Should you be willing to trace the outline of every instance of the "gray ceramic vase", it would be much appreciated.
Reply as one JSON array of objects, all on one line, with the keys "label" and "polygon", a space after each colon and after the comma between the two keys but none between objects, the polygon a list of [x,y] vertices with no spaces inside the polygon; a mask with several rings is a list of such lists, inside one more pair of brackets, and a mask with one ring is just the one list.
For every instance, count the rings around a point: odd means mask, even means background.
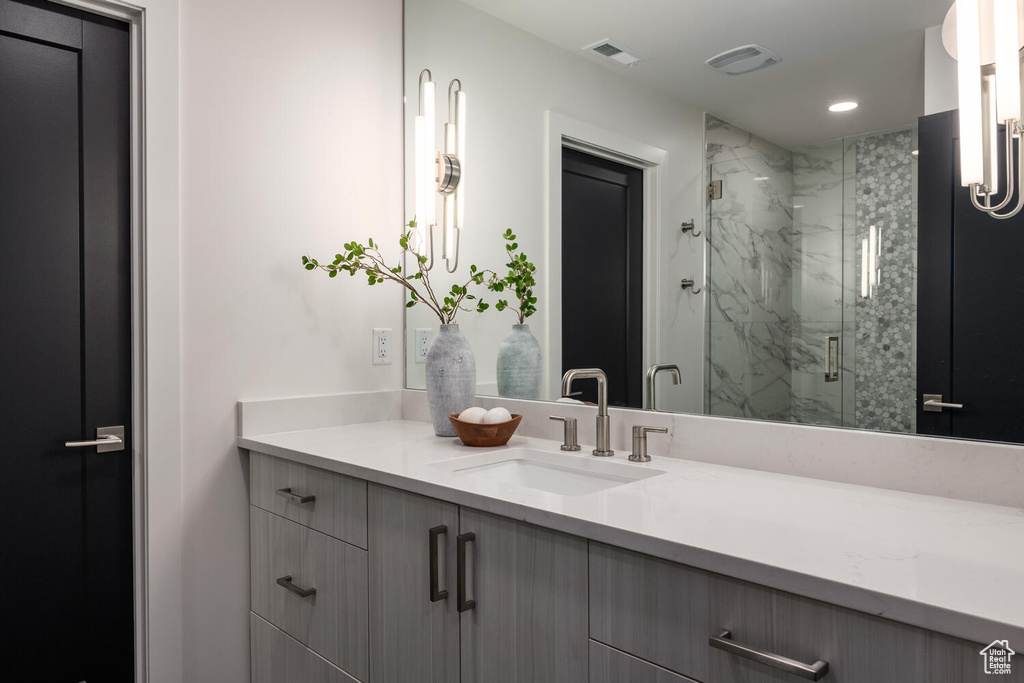
[{"label": "gray ceramic vase", "polygon": [[474,403],[476,387],[476,374],[475,359],[468,340],[462,335],[457,324],[442,324],[427,353],[426,366],[426,390],[432,420],[436,435],[455,437],[455,433],[448,418],[450,414],[460,413]]},{"label": "gray ceramic vase", "polygon": [[531,332],[528,324],[512,325],[511,333],[505,337],[499,348],[497,359],[497,374],[498,394],[503,397],[525,399],[538,399],[541,387],[543,354],[540,345]]}]

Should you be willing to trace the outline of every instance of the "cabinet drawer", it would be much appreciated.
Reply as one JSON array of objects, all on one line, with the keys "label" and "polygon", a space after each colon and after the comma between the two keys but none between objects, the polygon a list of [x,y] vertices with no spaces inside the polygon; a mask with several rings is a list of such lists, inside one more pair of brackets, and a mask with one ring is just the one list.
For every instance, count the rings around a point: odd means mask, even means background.
[{"label": "cabinet drawer", "polygon": [[[365,681],[368,673],[368,597],[367,552],[253,506],[250,510],[251,556],[251,610],[355,677]],[[312,589],[316,592],[305,596],[297,593]]]},{"label": "cabinet drawer", "polygon": [[592,542],[590,548],[590,638],[675,672],[700,680],[708,680],[708,575],[704,572],[666,561]]},{"label": "cabinet drawer", "polygon": [[692,679],[682,676],[591,640],[589,649],[590,663],[590,674],[589,683],[697,683]]},{"label": "cabinet drawer", "polygon": [[360,480],[252,451],[250,458],[250,501],[253,505],[365,549],[367,545],[366,482]]},{"label": "cabinet drawer", "polygon": [[359,683],[359,682],[289,636],[255,614],[250,612],[251,683]]},{"label": "cabinet drawer", "polygon": [[[730,630],[730,640],[755,649],[808,664],[821,660],[828,663],[828,672],[821,680],[826,683],[974,683],[994,678],[983,673],[981,645],[775,590],[714,575],[711,579],[711,618],[714,630]],[[792,683],[806,679],[716,648],[710,648],[710,679],[716,683]],[[1019,670],[1010,675],[999,676],[1000,681],[1022,681]]]}]

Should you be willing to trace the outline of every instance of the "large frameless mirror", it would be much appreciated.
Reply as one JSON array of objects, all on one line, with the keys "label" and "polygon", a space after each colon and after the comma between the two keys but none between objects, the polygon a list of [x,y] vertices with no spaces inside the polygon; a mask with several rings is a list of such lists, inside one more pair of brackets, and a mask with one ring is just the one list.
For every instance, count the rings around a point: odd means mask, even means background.
[{"label": "large frameless mirror", "polygon": [[[508,229],[535,268],[536,310],[524,331],[511,308],[498,312],[493,304],[510,293],[476,292],[493,305],[486,313],[461,313],[457,320],[476,357],[478,394],[559,400],[561,375],[569,368],[600,367],[608,374],[610,405],[898,432],[1021,441],[1020,426],[956,431],[955,407],[940,407],[942,423],[923,402],[951,403],[955,386],[985,390],[975,371],[923,387],[920,329],[919,310],[941,306],[922,294],[921,271],[953,273],[952,248],[921,251],[921,212],[941,206],[952,223],[951,194],[959,179],[953,167],[957,64],[942,48],[941,28],[950,0],[840,3],[700,3],[459,0],[405,0],[406,204],[409,217],[424,207],[416,119],[421,110],[423,69],[436,81],[434,136],[442,148],[449,82],[464,94],[465,202],[431,196],[435,218],[435,290],[463,282],[473,265],[506,274]],[[407,387],[425,388],[425,352],[439,321],[420,305],[407,310]],[[526,333],[535,338],[541,357],[536,382],[514,384],[499,371],[499,355]],[[927,187],[918,175],[922,158],[933,159]],[[962,366],[951,358],[947,374]]]}]

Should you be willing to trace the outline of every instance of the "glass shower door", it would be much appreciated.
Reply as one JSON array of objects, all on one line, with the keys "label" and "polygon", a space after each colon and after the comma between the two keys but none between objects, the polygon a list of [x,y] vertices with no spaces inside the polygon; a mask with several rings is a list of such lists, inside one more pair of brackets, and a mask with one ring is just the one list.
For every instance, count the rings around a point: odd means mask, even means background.
[{"label": "glass shower door", "polygon": [[709,258],[707,283],[709,300],[707,401],[709,414],[772,420],[789,420],[791,415],[792,243],[792,203],[793,181],[792,154],[783,150],[743,158],[725,160],[710,164],[710,181],[722,181],[722,198],[709,201]]},{"label": "glass shower door", "polygon": [[781,149],[753,156],[718,161],[709,165],[710,181],[722,180],[722,198],[709,200],[709,294],[707,402],[708,414],[832,425],[843,425],[844,345],[843,309],[844,291],[844,149],[841,142],[796,153]]}]

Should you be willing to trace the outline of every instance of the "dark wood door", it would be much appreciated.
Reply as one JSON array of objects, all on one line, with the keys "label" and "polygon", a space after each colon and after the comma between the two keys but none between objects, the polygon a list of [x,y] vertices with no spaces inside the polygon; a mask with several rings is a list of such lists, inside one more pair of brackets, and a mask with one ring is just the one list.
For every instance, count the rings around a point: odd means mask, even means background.
[{"label": "dark wood door", "polygon": [[[0,547],[0,655],[4,680],[61,682],[133,680],[133,642],[130,219],[129,37],[127,26],[49,3],[0,0],[0,433],[4,436],[0,449]],[[65,448],[65,441],[94,439],[98,427],[124,425],[126,448],[123,452],[98,453],[96,448]]]},{"label": "dark wood door", "polygon": [[[1024,337],[1024,272],[1019,264],[1024,251],[1024,212],[1008,220],[996,220],[973,207],[968,189],[960,186],[957,112],[945,112],[920,119],[920,175],[919,292],[918,433],[1008,442],[1024,443],[1024,413],[1019,402],[1024,385],[1024,357],[1019,353]],[[923,394],[941,394],[945,402],[964,404],[964,409],[945,409],[940,413],[923,410]]]},{"label": "dark wood door", "polygon": [[[608,377],[608,399],[610,405],[642,408],[643,397],[643,171],[638,169],[563,147],[562,201],[562,370],[594,367],[602,369]],[[581,400],[597,401],[596,382],[581,382],[573,391],[582,390]]]}]

